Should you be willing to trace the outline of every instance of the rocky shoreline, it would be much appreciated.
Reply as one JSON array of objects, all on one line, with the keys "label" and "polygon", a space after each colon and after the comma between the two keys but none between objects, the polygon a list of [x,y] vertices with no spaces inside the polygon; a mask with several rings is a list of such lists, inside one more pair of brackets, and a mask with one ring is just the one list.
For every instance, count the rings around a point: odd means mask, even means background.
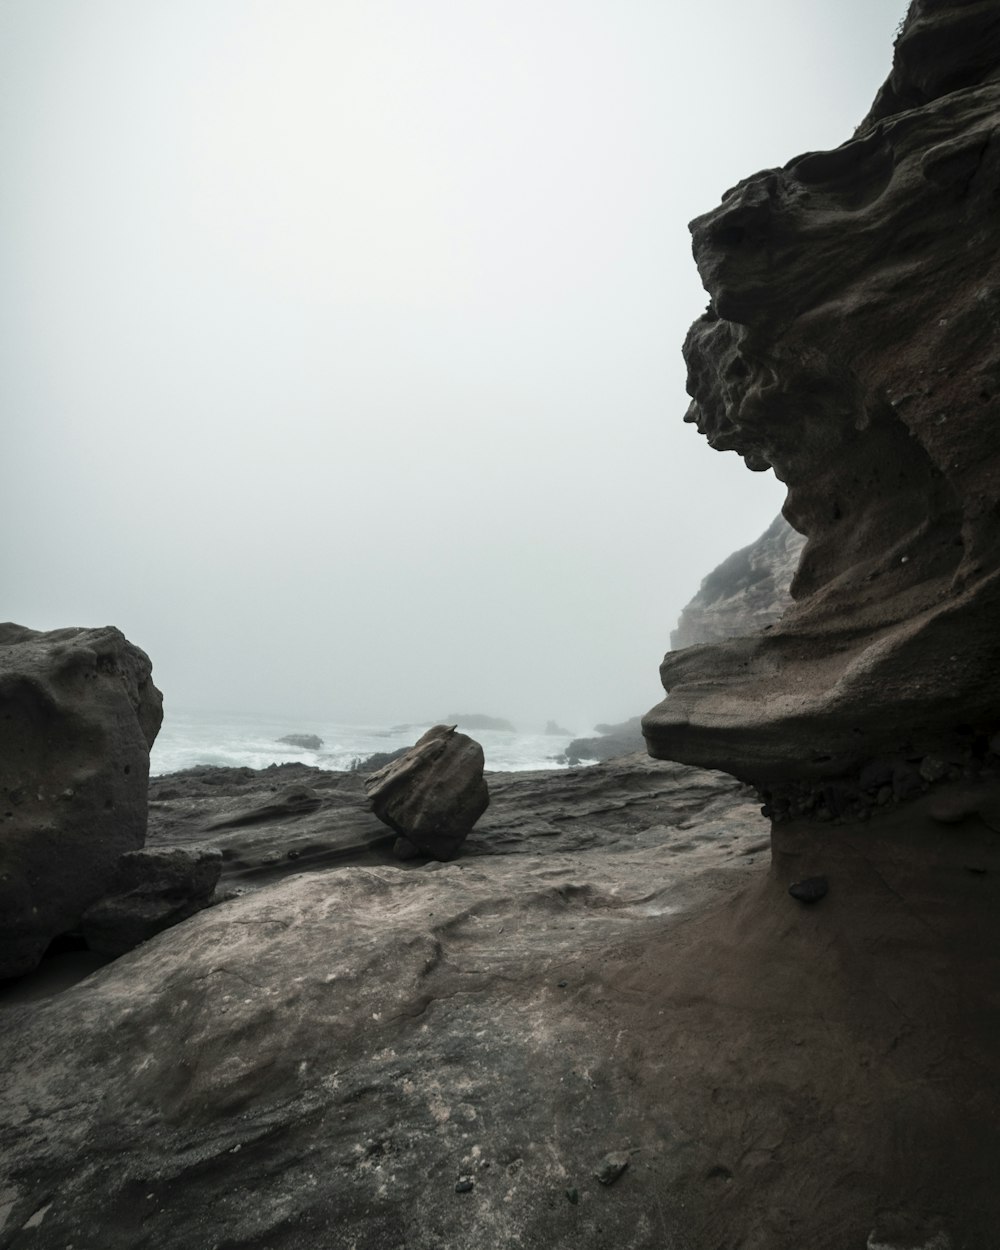
[{"label": "rocky shoreline", "polygon": [[[484,775],[478,745],[438,726],[376,777],[289,764],[263,770],[200,768],[146,782],[161,707],[147,657],[114,629],[37,632],[5,625],[0,636],[3,822],[0,940],[9,992],[0,1001],[0,1250],[467,1250],[468,1246],[550,1250],[983,1250],[997,1243],[1000,1146],[1000,765],[997,609],[1000,527],[993,416],[1000,366],[994,322],[1000,30],[996,6],[913,0],[897,41],[891,76],[851,141],[746,179],[693,225],[696,256],[713,303],[687,339],[692,421],[710,441],[789,483],[787,514],[806,546],[789,587],[797,538],[780,523],[706,579],[661,670],[667,697],[641,724],[649,750],[582,768]],[[76,984],[44,985],[46,948],[97,924],[138,944]],[[635,724],[602,727],[608,753],[635,745]],[[734,637],[743,601],[760,631]],[[438,803],[451,782],[458,815]]]}]

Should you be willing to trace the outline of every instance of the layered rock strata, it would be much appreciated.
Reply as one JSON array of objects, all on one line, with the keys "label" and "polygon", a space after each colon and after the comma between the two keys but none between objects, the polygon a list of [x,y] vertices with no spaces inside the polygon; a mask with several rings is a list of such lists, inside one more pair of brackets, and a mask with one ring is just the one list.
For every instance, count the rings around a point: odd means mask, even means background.
[{"label": "layered rock strata", "polygon": [[150,659],[114,628],[57,630],[45,633],[6,623],[0,627],[0,979],[32,970],[54,937],[76,927],[84,911],[108,890],[122,854],[142,847],[146,831],[149,752],[162,718],[162,697],[152,682]]},{"label": "layered rock strata", "polygon": [[1000,232],[996,190],[1000,180],[1000,16],[995,5],[915,0],[897,42],[892,75],[853,138],[831,152],[811,152],[738,183],[717,208],[692,222],[695,259],[712,301],[685,341],[691,420],[717,450],[735,449],[753,470],[772,468],[789,489],[784,515],[808,539],[791,588],[793,604],[778,625],[761,635],[667,654],[660,673],[669,697],[645,717],[644,732],[652,755],[723,768],[766,789],[841,778],[860,785],[860,772],[872,759],[939,760],[959,770],[978,757],[1000,722],[1000,458],[995,436],[1000,378]]}]

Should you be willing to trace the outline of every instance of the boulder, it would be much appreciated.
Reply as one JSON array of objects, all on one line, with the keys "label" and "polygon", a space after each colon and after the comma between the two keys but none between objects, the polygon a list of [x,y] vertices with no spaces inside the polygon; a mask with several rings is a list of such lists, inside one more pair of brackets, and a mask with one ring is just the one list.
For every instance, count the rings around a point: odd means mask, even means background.
[{"label": "boulder", "polygon": [[297,747],[308,750],[317,751],[321,749],[324,743],[323,739],[314,734],[299,734],[295,733],[286,735],[278,739],[278,743]]},{"label": "boulder", "polygon": [[1000,448],[995,437],[1000,410],[1000,233],[995,190],[1000,180],[1000,146],[995,140],[1000,98],[1000,25],[994,5],[914,0],[898,40],[891,77],[855,135],[833,151],[810,152],[743,180],[691,226],[695,258],[712,303],[690,331],[684,348],[692,401],[686,418],[719,450],[735,450],[754,471],[772,468],[789,490],[783,513],[807,541],[791,587],[792,607],[763,634],[670,652],[660,670],[669,698],[646,716],[643,731],[654,756],[721,768],[764,787],[780,786],[789,779],[851,777],[877,756],[959,758],[1000,726]]},{"label": "boulder", "polygon": [[34,969],[54,937],[78,926],[83,912],[107,892],[122,854],[142,846],[146,831],[149,752],[162,720],[162,697],[152,682],[150,659],[114,628],[35,631],[9,623],[0,626],[0,977],[16,976]]},{"label": "boulder", "polygon": [[481,746],[467,735],[456,733],[456,727],[440,725],[429,729],[407,753],[365,779],[365,788],[377,817],[425,853],[441,860],[450,860],[489,804],[489,794],[484,775],[484,754]]},{"label": "boulder", "polygon": [[209,848],[162,847],[128,852],[121,856],[107,895],[84,912],[80,927],[88,948],[101,954],[118,956],[165,929],[187,918],[207,905],[221,874],[222,856],[220,851]]}]

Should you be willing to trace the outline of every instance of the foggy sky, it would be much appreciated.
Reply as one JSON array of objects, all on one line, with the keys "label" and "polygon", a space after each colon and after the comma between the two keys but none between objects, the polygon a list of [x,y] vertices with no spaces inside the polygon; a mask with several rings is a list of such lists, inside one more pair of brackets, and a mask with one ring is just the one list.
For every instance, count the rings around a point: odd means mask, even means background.
[{"label": "foggy sky", "polygon": [[575,730],[641,713],[661,696],[656,670],[680,610],[713,565],[764,530],[784,499],[780,483],[714,451],[687,425],[681,340],[705,303],[685,226],[742,176],[848,139],[887,73],[904,0],[718,0],[708,5],[644,0],[274,0],[0,0],[0,396],[4,425],[2,617],[36,628],[115,624],[149,653],[168,707],[393,722],[477,710],[531,726],[552,716]]}]

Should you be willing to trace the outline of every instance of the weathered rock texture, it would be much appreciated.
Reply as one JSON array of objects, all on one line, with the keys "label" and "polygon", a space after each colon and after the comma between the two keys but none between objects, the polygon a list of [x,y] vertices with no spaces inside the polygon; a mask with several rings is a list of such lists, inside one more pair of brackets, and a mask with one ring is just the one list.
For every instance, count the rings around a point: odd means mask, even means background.
[{"label": "weathered rock texture", "polygon": [[892,75],[854,137],[834,151],[809,153],[737,184],[717,208],[692,222],[695,259],[712,302],[685,342],[692,420],[715,448],[736,450],[753,470],[772,467],[789,489],[784,514],[808,539],[792,588],[793,607],[764,635],[668,654],[661,671],[669,698],[645,718],[644,730],[652,754],[723,768],[764,786],[790,778],[843,777],[878,755],[960,756],[1000,725],[1000,446],[995,438],[1000,392],[1000,125],[1000,12],[995,4],[915,0],[897,44]]},{"label": "weathered rock texture", "polygon": [[682,611],[676,629],[671,633],[670,644],[673,650],[704,643],[713,643],[761,631],[776,624],[792,602],[790,588],[806,540],[780,514],[759,539],[731,555],[702,581],[699,591]]},{"label": "weathered rock texture", "polygon": [[466,735],[457,733],[454,726],[439,725],[428,730],[407,753],[368,777],[364,784],[376,816],[424,853],[444,860],[451,859],[489,803],[489,793],[484,776],[484,756],[481,746]]},{"label": "weathered rock texture", "polygon": [[122,853],[141,847],[146,833],[149,751],[162,719],[161,695],[152,682],[150,659],[114,628],[58,630],[44,633],[5,623],[0,632],[0,977],[14,976],[34,968],[52,939],[77,925],[83,912],[106,891]]},{"label": "weathered rock texture", "polygon": [[[304,872],[282,854],[282,878],[240,877],[252,890],[161,934],[62,995],[0,1010],[0,1248],[299,1250],[468,1250],[468,1246],[560,1250],[716,1250],[836,1250],[873,1245],[981,1250],[994,1244],[997,1219],[996,995],[984,1002],[976,987],[998,984],[1000,953],[991,916],[1000,905],[997,836],[975,815],[924,833],[915,857],[910,829],[932,797],[880,814],[863,840],[840,839],[825,857],[808,829],[783,827],[770,872],[766,824],[733,778],[673,764],[637,759],[554,773],[492,775],[492,803],[454,864],[391,865],[388,846],[358,848],[358,860]],[[262,806],[272,771],[210,770],[160,782],[150,840],[186,844],[208,825],[220,849],[242,838],[245,863],[262,851],[373,821],[358,775],[309,774],[323,807],[247,826],[219,828],[222,812]],[[787,895],[789,883],[824,872],[830,893],[808,909]],[[596,1179],[610,1153],[629,1162],[611,1187]]]},{"label": "weathered rock texture", "polygon": [[83,914],[80,927],[87,947],[96,953],[118,956],[207,906],[221,874],[222,856],[217,849],[172,848],[148,848],[126,853],[121,857],[106,894]]}]

